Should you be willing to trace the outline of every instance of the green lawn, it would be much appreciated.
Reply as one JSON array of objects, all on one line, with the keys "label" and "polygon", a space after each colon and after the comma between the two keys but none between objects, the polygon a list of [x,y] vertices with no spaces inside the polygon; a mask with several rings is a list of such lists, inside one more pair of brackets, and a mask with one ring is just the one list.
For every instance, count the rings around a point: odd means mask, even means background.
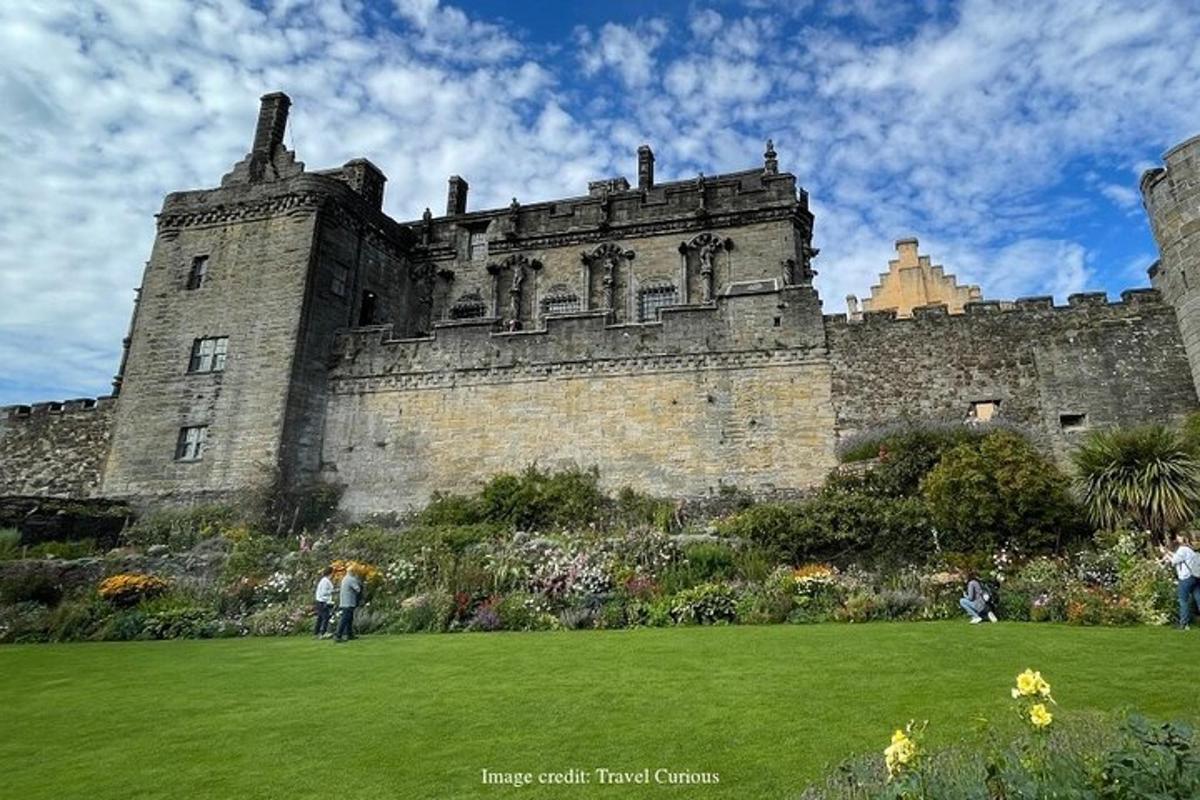
[{"label": "green lawn", "polygon": [[[336,798],[605,797],[773,798],[794,796],[805,783],[850,753],[882,750],[892,728],[912,718],[930,720],[931,740],[947,743],[970,732],[972,718],[1007,714],[1007,693],[1017,672],[1031,665],[1049,677],[1061,710],[1137,708],[1160,718],[1194,714],[1200,634],[1161,629],[1086,629],[1047,625],[972,626],[956,623],[690,628],[627,631],[367,637],[341,647],[305,638],[0,647],[0,795],[15,798]],[[596,786],[597,767],[621,771],[662,769],[720,773],[718,786]],[[591,786],[502,788],[480,784],[483,770],[541,773],[579,768],[592,775]]]}]

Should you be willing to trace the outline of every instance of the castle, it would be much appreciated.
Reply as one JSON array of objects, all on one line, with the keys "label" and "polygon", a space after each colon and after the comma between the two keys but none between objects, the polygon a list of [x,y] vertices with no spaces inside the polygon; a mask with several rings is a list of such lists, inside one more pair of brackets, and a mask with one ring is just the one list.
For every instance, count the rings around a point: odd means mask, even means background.
[{"label": "castle", "polygon": [[658,184],[650,147],[638,148],[636,184],[617,177],[589,183],[586,196],[468,211],[468,182],[451,176],[444,214],[401,223],[381,212],[386,176],[365,158],[323,171],[307,171],[283,142],[290,100],[280,93],[264,95],[250,152],[213,188],[166,196],[111,397],[5,408],[0,415],[0,496],[108,497],[148,504],[223,498],[274,473],[294,487],[322,480],[344,487],[343,506],[351,514],[404,510],[423,503],[435,490],[468,490],[493,474],[526,466],[596,465],[606,483],[669,496],[699,496],[725,483],[764,493],[817,485],[835,464],[837,443],[851,434],[900,419],[1004,419],[1022,427],[1060,458],[1088,428],[1178,419],[1197,408],[1200,334],[1200,136],[1177,146],[1140,184],[1162,258],[1150,271],[1154,289],[1129,289],[1114,303],[1102,293],[1074,294],[1063,307],[1047,296],[986,303],[918,255],[915,241],[901,241],[892,272],[862,313],[824,314],[813,283],[813,218],[806,195],[768,144],[761,166],[739,172]]}]

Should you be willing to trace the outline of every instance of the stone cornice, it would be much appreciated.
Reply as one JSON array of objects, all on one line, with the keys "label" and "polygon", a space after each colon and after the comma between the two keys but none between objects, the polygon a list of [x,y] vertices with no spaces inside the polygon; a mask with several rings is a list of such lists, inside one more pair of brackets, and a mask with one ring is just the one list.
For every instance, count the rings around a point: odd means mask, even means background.
[{"label": "stone cornice", "polygon": [[345,394],[456,388],[502,383],[542,382],[554,379],[580,379],[653,373],[692,372],[699,370],[720,370],[766,368],[807,364],[827,367],[828,361],[822,349],[804,348],[660,354],[474,367],[355,376],[335,376],[330,379],[333,394]]},{"label": "stone cornice", "polygon": [[[489,253],[498,254],[579,245],[588,245],[618,239],[627,240],[674,233],[685,234],[723,228],[731,228],[757,223],[791,219],[796,224],[805,228],[811,224],[811,216],[796,203],[755,209],[691,215],[653,221],[614,223],[607,226],[539,234],[530,234],[489,242]],[[424,258],[435,261],[457,259],[457,249],[451,244],[438,243],[430,246],[419,246],[415,249]]]}]

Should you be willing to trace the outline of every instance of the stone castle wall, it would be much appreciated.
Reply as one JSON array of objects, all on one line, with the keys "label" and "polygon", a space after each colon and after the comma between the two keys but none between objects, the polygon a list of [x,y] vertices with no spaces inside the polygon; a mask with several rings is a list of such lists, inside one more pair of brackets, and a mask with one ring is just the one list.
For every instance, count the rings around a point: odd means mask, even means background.
[{"label": "stone castle wall", "polygon": [[96,493],[109,447],[113,415],[113,398],[74,400],[61,403],[43,403],[33,406],[12,406],[0,409],[0,496],[90,497]]},{"label": "stone castle wall", "polygon": [[839,439],[878,425],[905,419],[963,421],[975,403],[995,403],[995,419],[1021,426],[1062,459],[1084,431],[1100,427],[1174,421],[1197,409],[1197,400],[1174,310],[1152,290],[1124,291],[1120,303],[1108,303],[1104,293],[1072,295],[1067,307],[1054,307],[1050,297],[1022,299],[1003,311],[996,302],[969,303],[963,315],[948,315],[944,307],[918,308],[913,319],[898,319],[890,312],[867,312],[862,322],[849,322],[842,316],[826,318]]},{"label": "stone castle wall", "polygon": [[324,477],[348,487],[343,502],[351,512],[402,510],[423,504],[434,490],[467,491],[498,472],[519,470],[528,464],[598,466],[606,484],[666,495],[701,495],[725,483],[761,490],[817,483],[833,464],[833,410],[816,293],[809,288],[776,289],[743,284],[713,307],[667,309],[660,324],[607,326],[601,314],[548,319],[548,331],[496,334],[483,325],[444,326],[428,339],[389,341],[387,329],[348,333],[340,341],[341,362],[334,369],[323,456]]}]

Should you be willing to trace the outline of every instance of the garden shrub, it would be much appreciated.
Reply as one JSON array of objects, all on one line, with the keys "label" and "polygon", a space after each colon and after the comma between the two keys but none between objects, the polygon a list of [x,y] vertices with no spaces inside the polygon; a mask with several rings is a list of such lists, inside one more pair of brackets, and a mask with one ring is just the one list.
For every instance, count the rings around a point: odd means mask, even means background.
[{"label": "garden shrub", "polygon": [[1087,534],[1080,522],[1082,512],[1068,492],[1069,483],[1056,466],[1022,437],[1009,431],[994,431],[976,442],[960,444],[947,451],[921,482],[921,491],[939,535],[940,546],[948,551],[993,553],[1006,545],[1018,546],[1027,553],[1055,551]]},{"label": "garden shrub", "polygon": [[113,610],[111,606],[97,596],[93,595],[80,599],[66,600],[51,612],[47,622],[49,636],[53,641],[62,642],[80,641],[96,638]]},{"label": "garden shrub", "polygon": [[165,545],[174,551],[189,550],[202,541],[222,534],[237,525],[237,515],[233,508],[225,505],[199,505],[186,508],[161,509],[143,516],[125,529],[122,537],[125,543],[140,548],[145,548],[154,545]]},{"label": "garden shrub", "polygon": [[156,576],[134,573],[122,573],[105,578],[98,584],[98,592],[100,597],[119,607],[130,607],[163,594],[168,588],[168,582]]},{"label": "garden shrub", "polygon": [[599,473],[595,468],[588,470],[572,468],[554,472],[541,471],[536,465],[531,465],[519,474],[499,474],[490,479],[474,497],[436,493],[429,504],[417,516],[418,524],[426,526],[466,526],[489,523],[511,530],[551,530],[569,528],[585,528],[600,524],[613,502],[599,489]]},{"label": "garden shrub", "polygon": [[21,556],[20,535],[19,531],[14,528],[0,528],[0,560],[8,560],[17,558]]},{"label": "garden shrub", "polygon": [[403,633],[438,632],[445,630],[454,612],[454,598],[450,593],[442,591],[433,591],[406,599],[402,604],[399,612],[393,624],[393,630]]},{"label": "garden shrub", "polygon": [[828,561],[846,563],[851,560],[866,562],[899,562],[928,559],[932,553],[932,534],[925,506],[919,498],[891,497],[856,491],[833,488],[824,490],[810,500],[798,503],[761,503],[722,523],[721,533],[748,539],[789,562]]},{"label": "garden shrub", "polygon": [[548,628],[550,624],[546,619],[547,615],[538,609],[538,596],[522,592],[515,592],[505,596],[495,604],[494,609],[499,619],[500,625],[504,630],[522,631],[541,630]]},{"label": "garden shrub", "polygon": [[65,560],[71,560],[85,558],[96,555],[99,549],[96,540],[92,538],[85,538],[67,541],[46,541],[27,547],[24,553],[25,558],[53,558]]},{"label": "garden shrub", "polygon": [[218,621],[210,608],[199,606],[171,605],[152,610],[143,608],[143,630],[140,638],[157,639],[187,639],[212,638],[216,633]]},{"label": "garden shrub", "polygon": [[97,634],[97,638],[108,641],[132,641],[142,638],[145,625],[145,615],[137,608],[120,609],[105,620]]},{"label": "garden shrub", "polygon": [[1093,431],[1072,455],[1077,475],[1078,490],[1088,514],[1097,527],[1114,528],[1127,522],[1152,531],[1160,541],[1169,532],[1192,520],[1200,509],[1200,459],[1179,435],[1159,424],[1135,428]]},{"label": "garden shrub", "polygon": [[0,606],[0,643],[35,643],[47,641],[51,611],[38,602],[22,601],[13,604]]},{"label": "garden shrub", "polygon": [[731,623],[736,620],[737,604],[737,597],[732,587],[724,583],[705,583],[680,592],[673,596],[671,613],[673,620],[678,624],[706,624]]},{"label": "garden shrub", "polygon": [[610,524],[627,528],[636,528],[645,527],[665,533],[673,527],[675,504],[669,500],[642,494],[625,485],[618,491],[613,502],[612,518]]},{"label": "garden shrub", "polygon": [[743,589],[738,595],[735,613],[737,623],[753,625],[781,623],[788,620],[793,610],[794,598],[789,586],[777,583],[771,584],[751,585]]},{"label": "garden shrub", "polygon": [[[292,606],[281,604],[260,609],[245,617],[244,623],[250,633],[257,636],[288,636],[307,631],[311,624],[312,608],[308,606]],[[356,612],[355,619],[356,630],[361,630],[359,616]]]},{"label": "garden shrub", "polygon": [[243,578],[263,578],[275,571],[281,557],[287,550],[286,544],[278,538],[258,533],[252,533],[236,540],[225,564],[226,580],[233,581]]},{"label": "garden shrub", "polygon": [[62,598],[63,590],[59,573],[54,564],[40,561],[25,561],[18,564],[14,564],[0,576],[0,604],[9,604],[32,602],[47,606],[56,606]]}]

